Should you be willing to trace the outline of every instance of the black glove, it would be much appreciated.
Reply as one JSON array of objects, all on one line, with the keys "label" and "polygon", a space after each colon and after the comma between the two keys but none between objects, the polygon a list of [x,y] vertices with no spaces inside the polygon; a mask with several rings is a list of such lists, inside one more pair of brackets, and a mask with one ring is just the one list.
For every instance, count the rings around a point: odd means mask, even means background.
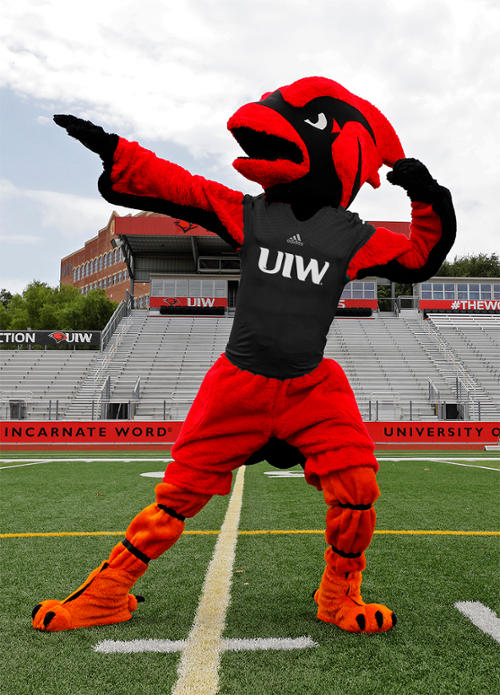
[{"label": "black glove", "polygon": [[97,126],[90,122],[70,115],[54,115],[53,119],[57,125],[66,129],[68,134],[76,139],[93,152],[99,155],[105,163],[112,158],[119,139],[117,135],[106,133],[101,126]]},{"label": "black glove", "polygon": [[407,191],[408,195],[412,201],[427,202],[433,202],[434,199],[440,188],[439,184],[432,177],[427,168],[419,160],[412,158],[401,159],[396,161],[392,170],[387,175],[387,180],[393,185],[400,186]]}]

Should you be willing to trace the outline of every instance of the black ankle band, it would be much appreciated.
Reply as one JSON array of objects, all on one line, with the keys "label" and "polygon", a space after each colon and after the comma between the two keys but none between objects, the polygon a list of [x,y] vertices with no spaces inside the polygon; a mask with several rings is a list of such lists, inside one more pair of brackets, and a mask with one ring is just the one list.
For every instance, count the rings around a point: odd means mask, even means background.
[{"label": "black ankle band", "polygon": [[361,557],[362,553],[346,553],[335,547],[335,546],[331,545],[332,550],[341,557],[349,559],[355,559]]},{"label": "black ankle band", "polygon": [[344,504],[339,502],[338,505],[342,508],[347,508],[347,509],[363,511],[370,509],[372,506],[372,504],[364,505],[356,505]]},{"label": "black ankle band", "polygon": [[151,559],[134,546],[132,543],[125,538],[121,542],[124,547],[133,555],[147,565]]},{"label": "black ankle band", "polygon": [[181,521],[183,521],[187,518],[174,510],[165,506],[166,505],[158,504],[157,506],[166,513],[175,518]]}]

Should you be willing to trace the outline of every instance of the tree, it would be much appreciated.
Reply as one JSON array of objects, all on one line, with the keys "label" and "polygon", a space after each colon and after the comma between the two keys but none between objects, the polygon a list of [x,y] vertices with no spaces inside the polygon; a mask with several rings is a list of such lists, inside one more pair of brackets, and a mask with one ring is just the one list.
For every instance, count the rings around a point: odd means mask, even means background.
[{"label": "tree", "polygon": [[3,287],[0,291],[0,302],[6,309],[11,299],[12,301],[13,295],[9,291],[4,288]]},{"label": "tree", "polygon": [[[402,296],[412,296],[413,292],[413,285],[411,284],[395,283],[395,297]],[[391,298],[391,285],[379,285],[377,288],[377,298]]]},{"label": "tree", "polygon": [[116,308],[117,304],[108,299],[103,290],[92,290],[86,296],[82,295],[76,287],[69,285],[64,285],[54,288],[43,282],[35,280],[24,289],[23,294],[5,295],[7,302],[3,301],[4,294],[0,295],[0,327],[4,330],[25,330],[29,328],[35,330],[102,330],[105,326]]},{"label": "tree", "polygon": [[2,302],[0,302],[0,330],[8,330],[10,327],[10,315],[8,310]]},{"label": "tree", "polygon": [[437,276],[452,277],[493,277],[500,278],[500,259],[498,254],[494,253],[488,254],[480,253],[476,255],[473,254],[461,256],[456,256],[452,262],[445,261],[439,270],[436,274]]}]

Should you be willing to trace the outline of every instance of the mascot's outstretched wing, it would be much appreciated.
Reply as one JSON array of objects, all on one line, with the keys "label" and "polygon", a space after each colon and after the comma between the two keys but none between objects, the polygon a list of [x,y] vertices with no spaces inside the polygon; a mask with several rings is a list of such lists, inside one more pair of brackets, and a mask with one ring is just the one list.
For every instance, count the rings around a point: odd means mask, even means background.
[{"label": "mascot's outstretched wing", "polygon": [[168,215],[199,225],[217,234],[235,248],[241,246],[243,239],[243,194],[201,176],[193,175],[178,165],[159,158],[152,152],[113,134],[106,133],[101,127],[70,115],[55,115],[54,121],[82,144],[102,158],[104,171],[99,180],[99,191],[108,202],[121,206]]}]

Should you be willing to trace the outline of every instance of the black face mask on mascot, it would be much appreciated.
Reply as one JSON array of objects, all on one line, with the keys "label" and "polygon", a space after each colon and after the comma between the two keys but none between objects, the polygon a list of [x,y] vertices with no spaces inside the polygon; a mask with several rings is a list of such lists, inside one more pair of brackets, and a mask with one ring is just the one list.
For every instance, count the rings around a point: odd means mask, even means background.
[{"label": "black face mask on mascot", "polygon": [[297,219],[308,219],[324,206],[349,207],[363,183],[367,181],[377,188],[380,182],[377,171],[383,163],[390,165],[404,154],[396,134],[388,121],[373,105],[355,96],[333,81],[322,78],[305,78],[264,96],[260,100],[241,107],[228,122],[228,127],[248,157],[238,157],[232,165],[247,178],[257,182],[264,188],[267,202],[281,202],[290,204]]}]

